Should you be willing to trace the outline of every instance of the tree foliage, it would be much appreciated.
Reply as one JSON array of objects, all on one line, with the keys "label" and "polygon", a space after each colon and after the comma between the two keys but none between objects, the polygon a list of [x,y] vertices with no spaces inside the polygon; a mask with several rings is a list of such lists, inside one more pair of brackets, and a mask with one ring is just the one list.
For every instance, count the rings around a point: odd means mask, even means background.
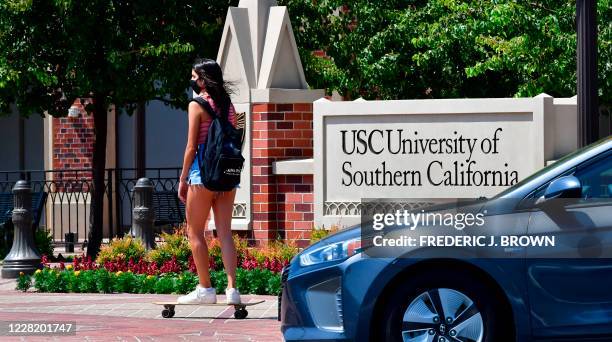
[{"label": "tree foliage", "polygon": [[190,66],[196,56],[216,56],[222,28],[228,6],[237,4],[236,0],[180,0],[147,1],[143,0],[3,0],[0,4],[0,112],[8,112],[8,104],[15,103],[24,117],[45,111],[54,116],[64,116],[75,98],[101,96],[107,104],[113,104],[131,114],[137,103],[159,98],[176,107],[186,105]]},{"label": "tree foliage", "polygon": [[[570,97],[576,94],[576,55],[575,0],[513,1],[509,0],[467,1],[443,0],[315,0],[282,0],[289,8],[307,78],[311,86],[336,90],[349,98],[363,97],[371,99],[534,96],[542,92],[558,97]],[[600,101],[612,104],[612,87],[609,76],[612,70],[612,0],[598,0],[599,57],[598,64]],[[314,56],[312,50],[325,50],[327,57]]]},{"label": "tree foliage", "polygon": [[69,108],[77,98],[92,98],[93,102],[85,107],[88,113],[93,113],[95,142],[93,147],[92,168],[93,180],[90,223],[87,253],[94,258],[98,253],[102,238],[104,188],[104,173],[106,161],[107,110],[110,105],[131,114],[136,107],[153,99],[159,99],[174,107],[183,108],[187,102],[187,88],[191,73],[191,64],[196,56],[215,56],[227,7],[236,3],[235,0],[164,0],[156,1],[134,0],[5,0],[0,3],[0,113],[8,113],[12,104],[16,105],[20,114],[27,117],[35,113],[42,116],[46,112],[56,117],[66,116]]}]

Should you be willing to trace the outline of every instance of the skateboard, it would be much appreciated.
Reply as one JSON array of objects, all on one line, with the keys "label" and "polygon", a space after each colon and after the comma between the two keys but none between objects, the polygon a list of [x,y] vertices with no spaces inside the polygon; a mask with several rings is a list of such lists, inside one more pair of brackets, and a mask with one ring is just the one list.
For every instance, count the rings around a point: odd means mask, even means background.
[{"label": "skateboard", "polygon": [[152,304],[161,305],[165,306],[161,313],[162,317],[167,318],[172,318],[175,313],[175,306],[180,305],[192,305],[215,306],[234,306],[234,317],[237,319],[243,319],[247,317],[248,313],[245,307],[263,303],[264,300],[253,302],[248,302],[237,304],[216,303],[212,304],[203,304],[199,303],[191,304],[180,304],[176,302],[155,302]]}]

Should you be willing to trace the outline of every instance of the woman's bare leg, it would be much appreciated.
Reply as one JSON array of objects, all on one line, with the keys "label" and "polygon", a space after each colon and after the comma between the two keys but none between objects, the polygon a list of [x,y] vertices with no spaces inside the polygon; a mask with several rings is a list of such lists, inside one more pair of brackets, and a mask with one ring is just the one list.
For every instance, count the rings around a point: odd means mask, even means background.
[{"label": "woman's bare leg", "polygon": [[188,236],[194,260],[197,270],[200,286],[210,288],[211,286],[209,271],[209,258],[207,245],[204,237],[204,233],[212,204],[214,193],[210,191],[202,186],[190,185],[188,189],[186,203],[186,219]]},{"label": "woman's bare leg", "polygon": [[228,278],[228,288],[236,288],[235,278],[236,280],[237,255],[236,248],[232,237],[231,226],[233,207],[236,192],[236,188],[231,191],[219,193],[214,201],[213,206],[214,219],[218,237],[221,243],[223,264]]}]

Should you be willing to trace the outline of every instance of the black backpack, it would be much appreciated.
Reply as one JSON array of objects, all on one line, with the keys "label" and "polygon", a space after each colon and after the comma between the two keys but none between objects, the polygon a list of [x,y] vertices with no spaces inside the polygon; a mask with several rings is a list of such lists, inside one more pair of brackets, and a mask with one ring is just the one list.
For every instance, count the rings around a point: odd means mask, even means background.
[{"label": "black backpack", "polygon": [[240,177],[245,158],[241,154],[242,134],[241,129],[236,129],[229,121],[228,115],[220,116],[215,113],[209,103],[204,99],[198,96],[192,99],[202,106],[212,116],[212,121],[209,127],[206,143],[202,153],[198,159],[201,179],[204,186],[211,191],[229,191],[235,188],[240,182]]}]

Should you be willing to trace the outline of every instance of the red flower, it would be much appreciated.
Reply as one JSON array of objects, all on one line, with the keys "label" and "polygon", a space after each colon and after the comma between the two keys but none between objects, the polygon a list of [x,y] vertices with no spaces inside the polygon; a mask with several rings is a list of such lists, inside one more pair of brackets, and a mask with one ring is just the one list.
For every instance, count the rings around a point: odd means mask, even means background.
[{"label": "red flower", "polygon": [[[188,262],[188,267],[189,271],[190,271],[197,274],[197,268],[195,264],[195,262],[192,255],[189,255]],[[209,263],[210,265],[210,262]]]},{"label": "red flower", "polygon": [[41,258],[41,263],[43,266],[44,267],[48,267],[49,262],[48,259],[47,255],[45,254],[43,254]]},{"label": "red flower", "polygon": [[241,267],[245,269],[250,270],[258,267],[258,263],[255,257],[251,255],[249,255],[245,257],[241,264]]},{"label": "red flower", "polygon": [[168,261],[164,262],[159,271],[162,273],[180,273],[181,271],[181,267],[177,261],[176,256],[172,256],[171,260],[166,260]]}]

